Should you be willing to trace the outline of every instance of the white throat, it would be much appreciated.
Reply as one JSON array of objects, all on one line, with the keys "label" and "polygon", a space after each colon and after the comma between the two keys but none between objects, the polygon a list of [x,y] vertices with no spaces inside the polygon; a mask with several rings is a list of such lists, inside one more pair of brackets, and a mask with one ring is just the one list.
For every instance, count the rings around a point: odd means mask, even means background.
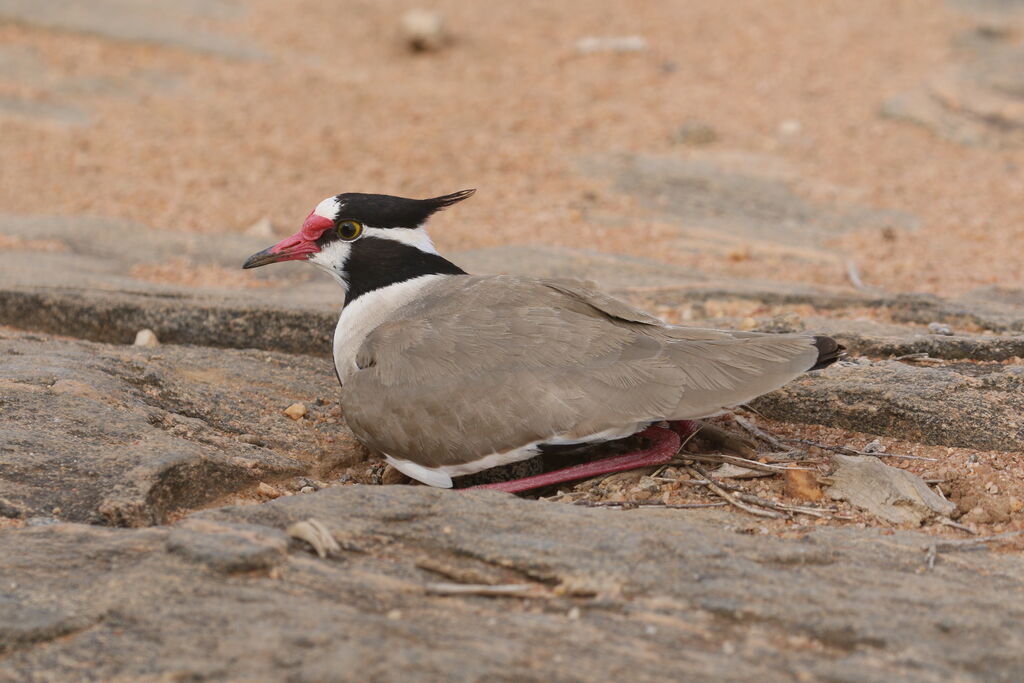
[{"label": "white throat", "polygon": [[397,309],[422,295],[424,290],[440,280],[452,276],[445,274],[430,274],[399,282],[364,294],[351,303],[344,306],[337,324],[334,337],[333,356],[339,379],[343,384],[348,376],[356,369],[355,360],[357,352],[368,334],[388,319]]}]

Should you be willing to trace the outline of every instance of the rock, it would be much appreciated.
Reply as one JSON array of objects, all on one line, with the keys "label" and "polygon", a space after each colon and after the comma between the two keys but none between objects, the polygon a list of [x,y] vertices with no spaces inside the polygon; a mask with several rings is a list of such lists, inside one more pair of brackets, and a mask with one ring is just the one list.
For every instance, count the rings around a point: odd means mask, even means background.
[{"label": "rock", "polygon": [[817,501],[822,499],[824,495],[815,473],[807,470],[793,469],[787,469],[784,473],[784,493],[791,498],[804,501]]},{"label": "rock", "polygon": [[752,405],[759,413],[773,419],[839,427],[926,443],[989,450],[1024,450],[1024,365],[987,365],[965,362],[936,367],[919,367],[893,361],[879,361],[869,366],[838,364],[820,372],[808,373],[782,388],[755,400]]},{"label": "rock", "polygon": [[308,412],[304,403],[297,402],[288,406],[284,411],[285,414],[293,420],[301,420]]},{"label": "rock", "polygon": [[[978,670],[995,679],[1012,679],[1024,666],[1024,635],[1007,625],[1024,621],[1024,608],[1013,599],[1024,583],[1024,561],[1020,556],[977,549],[923,572],[928,535],[898,531],[890,535],[853,528],[809,528],[800,540],[737,533],[735,515],[696,511],[634,510],[627,513],[532,501],[494,492],[443,491],[421,487],[348,486],[252,505],[203,511],[174,526],[126,530],[67,524],[9,530],[0,535],[5,580],[0,601],[0,679],[76,680],[85,661],[96,680],[192,679],[331,680],[350,672],[380,680],[529,679],[541,668],[547,680],[790,679],[824,680],[853,670],[861,680],[949,680]],[[341,550],[322,560],[295,544],[280,550],[285,528],[312,518],[330,526]],[[521,597],[477,597],[474,587],[510,584],[527,586]],[[469,586],[468,594],[427,595],[440,584]]]},{"label": "rock", "polygon": [[835,470],[830,476],[834,483],[827,489],[830,497],[837,500],[845,500],[887,521],[899,524],[918,524],[935,515],[947,517],[955,512],[956,505],[933,492],[924,481],[912,473],[887,465],[875,457],[834,455],[832,461]]},{"label": "rock", "polygon": [[928,329],[929,333],[939,335],[952,336],[954,333],[951,327],[946,324],[935,322],[928,323]]},{"label": "rock", "polygon": [[142,329],[136,334],[133,346],[148,347],[156,347],[160,345],[160,343],[155,333],[149,329]]},{"label": "rock", "polygon": [[719,137],[717,132],[711,125],[701,121],[695,120],[688,120],[678,128],[673,136],[673,141],[680,144],[695,146],[701,146],[713,144],[718,141]]},{"label": "rock", "polygon": [[[363,460],[363,451],[341,420],[318,421],[300,430],[281,420],[274,405],[291,396],[312,391],[326,396],[338,390],[329,362],[267,352],[214,350],[196,347],[162,346],[158,354],[141,347],[97,344],[0,330],[0,516],[20,518],[44,515],[66,520],[132,526],[160,523],[178,512],[209,504],[223,496],[255,486],[264,478],[315,475]],[[237,439],[257,427],[265,447],[252,446]]]},{"label": "rock", "polygon": [[890,118],[907,121],[923,126],[939,136],[964,145],[996,147],[1024,144],[1024,77],[1020,68],[1024,55],[1024,45],[1013,39],[1015,28],[1013,21],[1004,18],[997,24],[983,24],[973,31],[956,39],[955,61],[951,64],[945,64],[929,75],[922,84],[912,90],[890,98],[882,105],[881,114]]},{"label": "rock", "polygon": [[167,538],[166,547],[169,553],[180,556],[191,562],[200,563],[218,572],[231,573],[266,570],[281,564],[285,559],[287,548],[287,538],[281,531],[263,526],[195,519],[188,519],[173,528]]},{"label": "rock", "polygon": [[210,32],[208,27],[244,11],[243,5],[229,0],[186,0],[170,4],[154,0],[92,0],[86,10],[74,0],[48,0],[45,6],[31,0],[0,0],[0,17],[46,29],[56,29],[112,39],[151,43],[239,59],[255,59],[263,57],[264,53],[255,46],[251,39],[242,40],[231,35]]},{"label": "rock", "polygon": [[579,39],[575,46],[578,53],[582,55],[602,52],[623,53],[641,52],[648,50],[648,41],[642,36],[631,35],[627,36],[610,36],[606,37],[590,36]]},{"label": "rock", "polygon": [[449,44],[453,39],[447,29],[445,19],[439,12],[422,9],[411,9],[402,14],[399,25],[404,42],[414,52],[437,51]]}]

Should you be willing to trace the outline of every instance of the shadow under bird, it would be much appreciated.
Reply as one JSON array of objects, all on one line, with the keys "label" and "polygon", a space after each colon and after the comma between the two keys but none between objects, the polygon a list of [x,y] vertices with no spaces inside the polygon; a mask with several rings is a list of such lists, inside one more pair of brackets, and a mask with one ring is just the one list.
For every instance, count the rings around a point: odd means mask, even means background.
[{"label": "shadow under bird", "polygon": [[666,462],[679,450],[680,440],[697,429],[693,420],[720,414],[785,384],[805,371],[822,368],[837,360],[843,348],[829,337],[806,334],[766,334],[672,326],[579,280],[469,274],[439,254],[423,226],[432,214],[472,196],[474,189],[426,199],[346,192],[323,200],[309,215],[298,233],[248,258],[243,268],[301,259],[328,273],[345,291],[345,302],[334,334],[333,359],[342,390],[341,408],[350,427],[360,441],[405,475],[431,486],[452,487],[452,479],[527,460],[546,452],[574,445],[599,443],[639,434],[649,439],[649,448],[487,487],[515,491]]}]

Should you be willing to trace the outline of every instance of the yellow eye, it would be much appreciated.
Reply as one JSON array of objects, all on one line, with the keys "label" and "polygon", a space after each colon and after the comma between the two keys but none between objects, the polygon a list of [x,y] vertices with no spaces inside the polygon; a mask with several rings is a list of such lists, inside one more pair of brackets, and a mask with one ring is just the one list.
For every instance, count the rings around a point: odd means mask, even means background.
[{"label": "yellow eye", "polygon": [[363,226],[359,222],[347,220],[340,223],[337,229],[338,235],[342,240],[349,241],[355,240],[357,238],[362,234]]}]

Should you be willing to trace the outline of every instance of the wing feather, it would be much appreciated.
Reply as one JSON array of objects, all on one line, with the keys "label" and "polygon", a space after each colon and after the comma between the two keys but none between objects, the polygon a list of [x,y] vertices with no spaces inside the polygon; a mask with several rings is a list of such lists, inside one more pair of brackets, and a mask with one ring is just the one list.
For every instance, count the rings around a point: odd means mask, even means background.
[{"label": "wing feather", "polygon": [[684,331],[664,324],[639,310],[579,283],[500,276],[453,277],[406,306],[367,336],[356,357],[357,370],[346,379],[342,404],[350,427],[371,448],[430,467],[456,464],[568,434],[583,436],[646,421],[703,417],[775,389],[815,364],[817,353],[812,336],[736,334],[711,330]]}]

